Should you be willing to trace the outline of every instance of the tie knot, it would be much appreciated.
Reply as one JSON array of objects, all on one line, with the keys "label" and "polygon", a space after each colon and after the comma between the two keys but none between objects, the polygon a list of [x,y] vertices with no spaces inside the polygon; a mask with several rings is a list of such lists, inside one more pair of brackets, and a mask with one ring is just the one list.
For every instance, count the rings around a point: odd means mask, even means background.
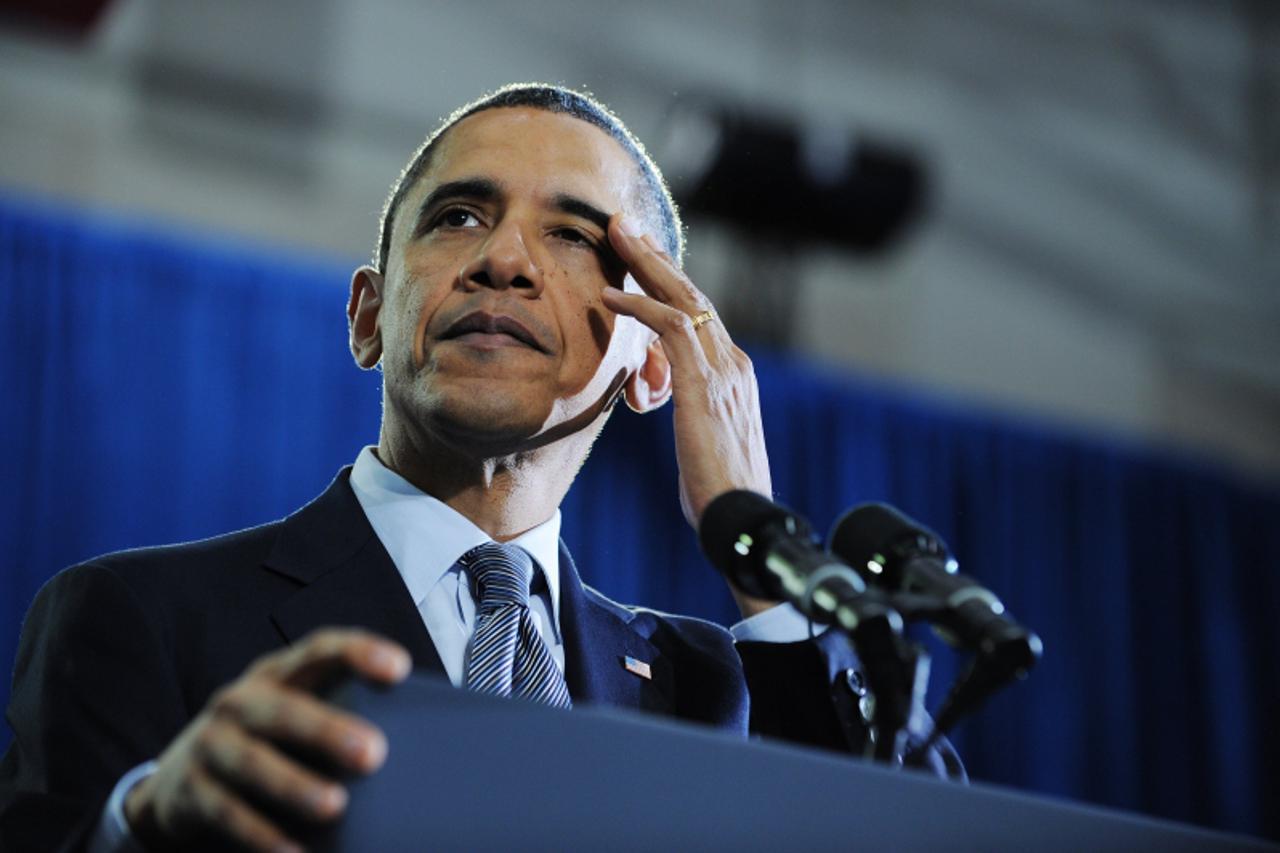
[{"label": "tie knot", "polygon": [[474,579],[479,588],[479,606],[483,608],[511,604],[527,605],[533,570],[532,558],[518,546],[490,542],[479,546],[464,554],[460,561]]}]

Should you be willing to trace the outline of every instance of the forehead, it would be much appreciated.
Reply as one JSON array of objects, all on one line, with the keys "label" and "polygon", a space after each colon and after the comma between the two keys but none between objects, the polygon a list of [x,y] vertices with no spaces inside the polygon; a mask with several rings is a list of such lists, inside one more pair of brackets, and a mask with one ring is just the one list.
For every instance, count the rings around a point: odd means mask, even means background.
[{"label": "forehead", "polygon": [[600,128],[571,116],[534,108],[508,107],[485,110],[463,119],[447,131],[433,154],[430,166],[409,196],[419,199],[440,183],[468,178],[488,177],[510,194],[545,200],[564,193],[578,196],[609,212],[619,211],[632,196],[640,178],[637,168],[623,147]]}]

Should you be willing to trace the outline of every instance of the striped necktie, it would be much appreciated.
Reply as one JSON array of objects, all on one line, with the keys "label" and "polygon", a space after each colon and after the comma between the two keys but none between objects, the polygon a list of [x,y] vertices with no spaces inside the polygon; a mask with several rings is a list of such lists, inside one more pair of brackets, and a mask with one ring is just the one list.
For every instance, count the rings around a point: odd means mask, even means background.
[{"label": "striped necktie", "polygon": [[480,588],[476,626],[468,659],[466,683],[468,688],[497,696],[517,696],[556,707],[570,708],[571,701],[565,680],[533,621],[529,606],[529,592],[533,569],[532,558],[519,547],[490,542],[465,553],[459,561]]}]

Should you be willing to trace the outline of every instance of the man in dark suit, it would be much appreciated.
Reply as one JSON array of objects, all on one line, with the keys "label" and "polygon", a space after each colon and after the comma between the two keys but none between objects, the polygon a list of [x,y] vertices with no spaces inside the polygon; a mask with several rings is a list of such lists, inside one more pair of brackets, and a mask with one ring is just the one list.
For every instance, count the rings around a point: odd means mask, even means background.
[{"label": "man in dark suit", "polygon": [[416,154],[388,201],[376,263],[355,271],[348,310],[351,349],[359,365],[384,371],[383,423],[379,439],[315,501],[281,522],[199,543],[113,555],[67,570],[41,591],[24,628],[9,716],[16,737],[1,766],[0,840],[36,849],[93,844],[99,849],[166,848],[211,840],[265,850],[292,849],[274,814],[318,822],[341,815],[347,794],[336,781],[295,756],[300,750],[349,771],[370,772],[381,763],[387,744],[374,727],[316,699],[316,690],[343,674],[394,683],[415,667],[467,685],[481,666],[472,642],[490,611],[467,556],[495,541],[532,566],[519,628],[575,704],[601,703],[665,713],[745,732],[749,728],[831,746],[857,746],[865,732],[841,690],[851,657],[837,636],[808,641],[794,612],[732,590],[746,620],[729,633],[706,622],[617,605],[582,584],[558,537],[560,503],[617,400],[643,413],[673,399],[681,501],[690,524],[721,493],[738,487],[771,494],[754,374],[702,295],[681,271],[682,234],[674,206],[654,166],[616,117],[580,94],[546,87],[514,87],[459,111]]}]

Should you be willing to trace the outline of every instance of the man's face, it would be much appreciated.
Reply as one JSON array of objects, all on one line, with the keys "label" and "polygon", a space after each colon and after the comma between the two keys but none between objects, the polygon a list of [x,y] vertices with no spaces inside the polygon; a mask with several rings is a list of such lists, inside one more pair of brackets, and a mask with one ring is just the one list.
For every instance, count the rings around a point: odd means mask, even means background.
[{"label": "man's face", "polygon": [[379,320],[388,416],[405,418],[442,438],[465,439],[479,449],[518,450],[592,425],[626,375],[642,363],[648,333],[630,318],[618,318],[602,306],[600,294],[606,287],[634,287],[609,247],[606,216],[627,208],[640,178],[624,148],[599,129],[572,117],[529,108],[496,108],[477,113],[455,125],[438,145],[429,169],[402,201],[392,235]]}]

